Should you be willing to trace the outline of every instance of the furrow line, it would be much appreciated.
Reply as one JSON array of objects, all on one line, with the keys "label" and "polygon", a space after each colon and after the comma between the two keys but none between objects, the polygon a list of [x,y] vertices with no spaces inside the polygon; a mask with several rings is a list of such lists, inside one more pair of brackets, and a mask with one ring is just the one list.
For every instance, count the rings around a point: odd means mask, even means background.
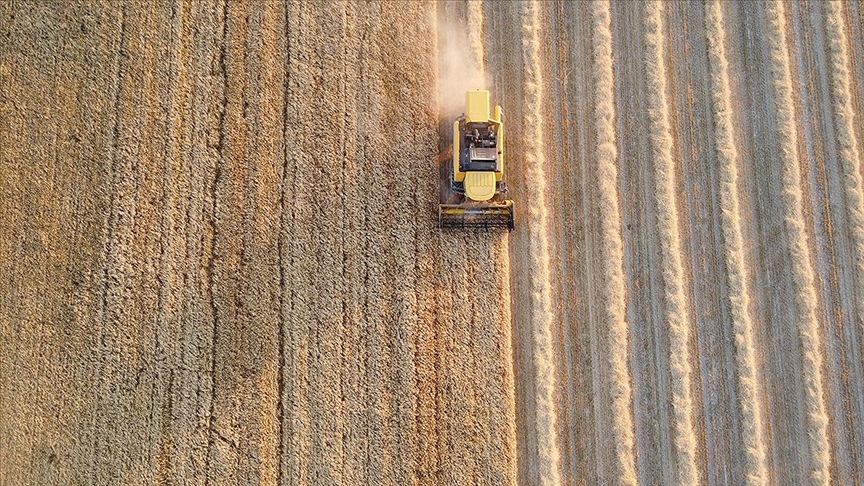
[{"label": "furrow line", "polygon": [[542,87],[539,10],[541,2],[533,0],[521,6],[520,16],[523,44],[524,81],[523,90],[525,113],[524,117],[525,166],[533,171],[535,177],[529,177],[530,184],[526,189],[530,203],[528,210],[528,224],[530,261],[532,270],[531,287],[531,319],[533,326],[532,334],[536,375],[536,412],[540,484],[560,485],[560,453],[558,447],[554,397],[556,376],[551,329],[553,316],[551,301],[551,291],[545,173],[546,163],[541,142],[544,138],[541,110],[543,98]]},{"label": "furrow line", "polygon": [[679,484],[695,485],[699,483],[699,476],[696,464],[696,439],[692,424],[691,369],[689,347],[690,333],[684,283],[676,195],[675,162],[672,157],[672,140],[666,93],[665,41],[663,31],[664,4],[658,0],[646,4],[645,34],[648,117],[649,122],[651,155],[654,161],[654,179],[657,210],[657,227],[661,253],[663,284],[664,317],[669,326],[672,402],[674,417],[674,445],[677,457],[677,479]]},{"label": "furrow line", "polygon": [[777,0],[767,6],[769,57],[771,83],[775,99],[777,132],[782,163],[782,192],[785,226],[794,292],[795,318],[801,341],[803,360],[803,376],[806,399],[806,420],[809,480],[810,484],[830,484],[830,452],[827,434],[828,417],[826,413],[822,380],[823,352],[816,313],[817,299],[814,284],[814,278],[804,223],[798,149],[789,55],[785,35],[787,30],[784,4]]},{"label": "furrow line", "polygon": [[597,174],[601,238],[600,253],[606,273],[605,283],[602,287],[603,318],[609,330],[608,351],[608,362],[611,372],[611,392],[613,416],[613,432],[618,472],[618,481],[623,484],[636,484],[633,419],[631,410],[632,398],[631,378],[628,365],[629,327],[626,318],[625,287],[623,269],[623,241],[621,231],[621,213],[619,205],[614,89],[611,23],[611,6],[608,0],[592,2],[592,22],[593,78],[595,86],[595,106]]},{"label": "furrow line", "polygon": [[738,371],[738,404],[742,417],[746,480],[749,485],[765,484],[766,477],[760,392],[754,348],[753,325],[748,311],[750,297],[746,278],[740,210],[738,200],[738,155],[731,118],[732,107],[728,75],[729,67],[725,51],[725,33],[722,2],[715,0],[707,7],[705,19],[708,41],[708,54],[711,89],[712,117],[714,125],[715,152],[718,165],[722,232],[724,243],[725,264],[727,269],[726,282],[729,294],[729,305],[736,349],[735,358]]}]

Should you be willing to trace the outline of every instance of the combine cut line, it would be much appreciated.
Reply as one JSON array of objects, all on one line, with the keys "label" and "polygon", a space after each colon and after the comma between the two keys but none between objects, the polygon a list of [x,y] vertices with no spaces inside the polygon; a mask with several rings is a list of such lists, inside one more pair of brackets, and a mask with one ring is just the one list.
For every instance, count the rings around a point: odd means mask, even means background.
[{"label": "combine cut line", "polygon": [[672,155],[672,141],[666,97],[666,72],[664,59],[663,2],[653,1],[646,5],[645,29],[647,92],[651,153],[654,165],[655,190],[658,231],[661,249],[662,271],[664,286],[664,306],[665,318],[669,326],[670,348],[670,362],[674,419],[674,445],[677,457],[677,479],[679,484],[695,485],[700,482],[696,464],[696,440],[692,425],[691,370],[689,359],[689,327],[684,290],[683,273],[675,193],[676,189],[675,167]]},{"label": "combine cut line", "polygon": [[592,3],[592,45],[594,56],[593,74],[595,82],[598,186],[601,232],[601,252],[606,275],[605,284],[602,289],[604,320],[609,330],[609,364],[611,371],[611,389],[613,417],[613,431],[618,472],[618,481],[623,484],[637,484],[635,470],[633,421],[631,408],[632,392],[628,363],[629,329],[626,319],[625,296],[625,286],[623,272],[623,248],[618,191],[617,151],[616,142],[613,65],[610,2],[606,0]]},{"label": "combine cut line", "polygon": [[706,25],[709,61],[716,158],[718,165],[722,230],[729,296],[729,305],[735,340],[739,390],[739,405],[742,417],[746,482],[750,485],[764,484],[766,480],[765,461],[759,384],[756,372],[752,325],[749,313],[749,292],[744,270],[745,266],[738,199],[738,175],[737,170],[738,156],[730,115],[732,108],[728,75],[728,63],[725,52],[723,11],[720,0],[714,0],[706,10]]},{"label": "combine cut line", "polygon": [[536,416],[540,483],[546,485],[561,485],[560,468],[560,453],[558,448],[554,396],[556,374],[551,334],[552,319],[549,253],[545,174],[545,158],[543,154],[543,132],[541,128],[542,88],[541,57],[539,35],[539,4],[536,0],[522,6],[521,17],[523,41],[523,60],[525,69],[524,86],[524,102],[525,112],[523,137],[525,144],[525,165],[534,175],[525,186],[532,204],[528,205],[528,221],[530,261],[533,272],[531,283],[532,296],[531,303],[533,331],[533,347],[536,372]]},{"label": "combine cut line", "polygon": [[775,100],[781,161],[783,165],[782,177],[785,229],[787,234],[795,295],[795,319],[799,330],[803,353],[803,377],[805,386],[809,461],[809,479],[811,484],[830,484],[830,452],[827,434],[828,419],[825,408],[821,371],[823,360],[816,310],[816,297],[813,272],[808,249],[802,209],[802,198],[798,160],[797,139],[788,50],[785,35],[787,31],[783,3],[777,0],[768,5],[766,12],[769,27],[768,38],[770,53],[769,59]]},{"label": "combine cut line", "polygon": [[848,220],[856,263],[854,275],[855,288],[857,289],[856,304],[857,321],[860,327],[864,321],[864,198],[862,192],[860,157],[854,130],[855,118],[850,86],[850,75],[847,63],[848,57],[846,36],[841,1],[831,1],[825,4],[827,35],[829,46],[832,109],[839,156],[843,174],[843,185],[848,213]]}]

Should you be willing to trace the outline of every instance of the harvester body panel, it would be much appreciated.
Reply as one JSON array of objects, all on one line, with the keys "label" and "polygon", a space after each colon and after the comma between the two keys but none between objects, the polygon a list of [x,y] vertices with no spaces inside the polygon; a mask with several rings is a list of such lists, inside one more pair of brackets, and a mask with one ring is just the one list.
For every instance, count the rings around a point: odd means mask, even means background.
[{"label": "harvester body panel", "polygon": [[488,91],[484,90],[471,90],[466,93],[466,107],[465,114],[467,122],[487,122],[490,118],[490,95]]},{"label": "harvester body panel", "polygon": [[490,200],[495,195],[496,182],[494,172],[487,172],[473,171],[467,173],[464,181],[465,193],[467,197],[473,201],[482,202]]}]

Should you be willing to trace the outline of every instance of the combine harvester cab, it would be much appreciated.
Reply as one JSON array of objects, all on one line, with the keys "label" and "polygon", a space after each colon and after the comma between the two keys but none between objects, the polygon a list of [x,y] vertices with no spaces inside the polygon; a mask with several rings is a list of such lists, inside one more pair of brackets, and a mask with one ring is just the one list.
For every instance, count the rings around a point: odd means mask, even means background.
[{"label": "combine harvester cab", "polygon": [[495,106],[494,116],[490,116],[490,93],[485,90],[473,90],[466,92],[466,112],[453,123],[450,145],[446,152],[452,152],[452,164],[449,155],[443,158],[448,169],[442,171],[442,178],[446,174],[446,183],[442,185],[441,201],[439,205],[439,228],[458,228],[505,229],[512,231],[515,226],[513,201],[506,199],[506,186],[504,180],[504,135],[501,106]]}]

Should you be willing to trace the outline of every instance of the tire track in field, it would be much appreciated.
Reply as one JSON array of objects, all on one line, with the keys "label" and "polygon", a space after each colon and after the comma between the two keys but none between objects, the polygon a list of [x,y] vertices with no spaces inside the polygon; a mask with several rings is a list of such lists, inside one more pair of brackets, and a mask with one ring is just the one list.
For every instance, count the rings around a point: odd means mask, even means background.
[{"label": "tire track in field", "polygon": [[679,484],[695,485],[700,481],[696,463],[696,441],[692,421],[691,372],[689,345],[690,333],[684,283],[676,195],[675,164],[671,154],[672,141],[666,96],[665,60],[663,26],[663,3],[658,1],[646,4],[645,34],[648,115],[650,127],[651,152],[654,162],[654,180],[657,209],[657,228],[660,243],[664,292],[664,319],[669,325],[672,402],[674,417],[674,442],[677,458],[677,480]]},{"label": "tire track in field", "polygon": [[729,68],[725,52],[725,33],[722,4],[719,0],[714,0],[707,6],[705,18],[708,41],[708,60],[711,73],[711,97],[720,193],[721,218],[727,274],[726,283],[728,287],[730,312],[735,335],[736,363],[738,370],[739,407],[742,417],[746,482],[751,485],[764,484],[767,479],[765,468],[765,454],[763,438],[761,399],[754,348],[753,326],[749,312],[749,293],[745,270],[745,264],[738,198],[738,174],[737,165],[739,161],[730,114],[732,108],[728,75]]},{"label": "tire track in field", "polygon": [[536,405],[540,484],[560,484],[560,453],[558,449],[556,409],[554,399],[556,374],[551,330],[553,317],[551,302],[551,290],[546,202],[545,161],[542,142],[543,137],[541,109],[543,100],[540,43],[539,2],[533,0],[523,5],[520,14],[523,39],[522,53],[525,71],[523,92],[525,109],[524,133],[525,149],[525,165],[534,175],[528,178],[530,186],[527,190],[529,204],[527,229],[530,235],[529,251],[532,271],[531,285],[532,331],[535,369],[537,378]]},{"label": "tire track in field", "polygon": [[185,5],[174,5],[170,21],[170,50],[168,72],[169,82],[164,87],[163,108],[167,121],[162,158],[162,196],[160,239],[159,243],[160,251],[157,278],[159,285],[157,292],[158,307],[155,318],[154,343],[156,361],[163,363],[156,373],[157,385],[154,390],[151,416],[153,420],[151,427],[158,430],[158,452],[150,452],[158,468],[155,472],[157,482],[164,482],[177,467],[177,460],[181,455],[176,453],[177,441],[171,431],[176,428],[175,419],[189,411],[175,387],[180,388],[186,373],[177,368],[181,365],[183,341],[173,339],[183,334],[178,306],[183,290],[182,275],[180,271],[184,257],[182,243],[186,228],[181,226],[182,204],[188,199],[182,196],[192,191],[183,184],[186,163],[181,154],[181,137],[185,135],[188,122],[180,113],[188,92],[186,68],[189,60],[182,57],[188,46],[189,29],[184,28],[191,9]]},{"label": "tire track in field", "polygon": [[786,39],[786,22],[784,4],[776,0],[766,7],[771,88],[774,92],[777,128],[782,166],[782,197],[787,241],[794,293],[794,316],[798,330],[803,358],[803,375],[805,398],[807,445],[807,474],[810,484],[830,484],[829,466],[830,462],[830,452],[827,434],[828,417],[826,413],[821,372],[823,364],[822,347],[816,315],[816,298],[813,273],[804,225],[801,184],[798,151],[789,57]]},{"label": "tire track in field", "polygon": [[603,322],[609,330],[608,348],[608,364],[611,370],[613,440],[615,444],[618,482],[625,484],[636,484],[632,406],[631,378],[628,364],[629,352],[629,327],[626,318],[626,305],[623,269],[623,244],[621,232],[621,213],[619,205],[617,160],[618,154],[616,142],[614,88],[610,1],[594,1],[592,5],[593,80],[595,84],[596,144],[598,199],[601,239],[600,252],[606,275],[605,283],[602,287]]},{"label": "tire track in field", "polygon": [[291,276],[290,260],[291,254],[290,247],[292,243],[287,228],[293,227],[293,210],[291,206],[293,197],[293,179],[295,175],[292,165],[289,138],[292,129],[289,123],[289,98],[291,77],[290,34],[291,23],[289,19],[292,13],[287,2],[281,4],[282,9],[284,30],[283,59],[285,73],[282,83],[283,96],[282,103],[282,169],[279,182],[280,196],[278,209],[279,213],[278,257],[279,271],[279,302],[278,351],[277,406],[276,415],[279,437],[277,453],[277,484],[285,484],[286,476],[293,472],[288,469],[286,454],[292,438],[290,425],[285,423],[291,415],[291,403],[286,401],[286,378],[288,353],[287,330],[290,326],[289,318],[293,301],[293,295],[288,283]]}]

